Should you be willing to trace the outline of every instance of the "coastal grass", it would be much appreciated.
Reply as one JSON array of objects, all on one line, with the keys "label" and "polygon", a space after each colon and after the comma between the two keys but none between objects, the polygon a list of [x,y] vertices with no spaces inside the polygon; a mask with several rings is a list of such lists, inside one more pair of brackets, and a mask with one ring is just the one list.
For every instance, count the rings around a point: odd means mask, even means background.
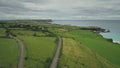
[{"label": "coastal grass", "polygon": [[9,38],[0,38],[0,68],[16,68],[18,59],[18,56],[19,50],[17,42],[13,39]]},{"label": "coastal grass", "polygon": [[84,45],[91,49],[92,51],[98,54],[103,57],[109,61],[113,64],[118,65],[116,66],[120,66],[120,58],[119,60],[120,54],[119,55],[120,51],[120,45],[119,44],[115,44],[105,39],[99,35],[95,33],[91,32],[93,31],[85,30],[72,30],[74,31],[70,31],[66,33],[63,35],[60,36],[66,37],[70,37],[74,39],[79,42],[79,43]]},{"label": "coastal grass", "polygon": [[80,44],[71,38],[63,38],[63,45],[62,54],[59,60],[59,64],[58,68],[116,68],[116,67],[106,60],[93,52],[87,47],[81,44]]},{"label": "coastal grass", "polygon": [[55,42],[56,38],[54,37],[41,37],[27,36],[21,36],[18,38],[22,39],[25,45],[26,52],[26,56],[25,61],[24,68],[48,68],[52,60],[52,58],[55,52],[56,47],[56,43]]}]

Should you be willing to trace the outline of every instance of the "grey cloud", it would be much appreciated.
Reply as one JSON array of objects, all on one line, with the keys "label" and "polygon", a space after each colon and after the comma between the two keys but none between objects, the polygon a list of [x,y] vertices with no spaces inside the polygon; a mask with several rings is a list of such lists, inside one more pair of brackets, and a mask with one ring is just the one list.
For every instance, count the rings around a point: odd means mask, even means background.
[{"label": "grey cloud", "polygon": [[[94,18],[97,16],[101,16],[99,17],[106,16],[112,16],[113,14],[114,18],[120,19],[119,18],[120,14],[120,10],[119,5],[120,7],[120,2],[119,0],[115,1],[111,0],[90,0],[92,1],[86,0],[79,0],[81,1],[77,0],[76,1],[70,0],[66,1],[62,0],[0,0],[0,19],[6,18],[6,19],[10,18],[10,16],[14,18],[19,18],[23,17],[24,18],[30,18],[34,17],[39,18],[39,17],[42,18],[50,18],[57,19],[55,18],[71,19],[75,19],[76,17],[83,16],[90,16]],[[31,3],[27,6],[26,7],[26,3]],[[31,4],[34,4],[32,7]],[[80,19],[82,18],[78,18],[76,19]],[[68,3],[65,3],[66,2]]]},{"label": "grey cloud", "polygon": [[[96,16],[97,15],[98,16],[99,15],[100,16],[100,15],[120,15],[120,8],[117,7],[115,8],[115,7],[105,7],[105,6],[101,6],[100,8],[99,6],[95,6],[95,7],[75,7],[75,8],[71,8],[76,11],[74,12],[76,15],[91,15],[91,16]],[[75,12],[76,12],[76,13]]]},{"label": "grey cloud", "polygon": [[29,9],[24,7],[24,5],[20,2],[13,0],[10,1],[6,0],[0,0],[0,12],[5,12],[3,13],[10,14],[21,13],[25,11],[28,11]]},{"label": "grey cloud", "polygon": [[50,2],[52,0],[20,0],[24,2],[36,3],[45,4]]},{"label": "grey cloud", "polygon": [[15,0],[0,0],[0,7],[5,7],[14,8],[18,7],[16,8],[23,8],[24,7],[22,3]]}]

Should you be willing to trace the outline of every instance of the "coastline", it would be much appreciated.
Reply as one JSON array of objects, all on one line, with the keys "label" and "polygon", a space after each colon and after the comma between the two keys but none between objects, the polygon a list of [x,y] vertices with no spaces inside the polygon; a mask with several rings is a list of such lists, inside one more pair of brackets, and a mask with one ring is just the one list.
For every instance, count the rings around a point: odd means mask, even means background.
[{"label": "coastline", "polygon": [[[97,26],[97,27],[100,27],[106,29],[106,31],[108,31],[108,32],[105,32],[107,36],[107,33],[109,34],[110,38],[109,37],[106,38],[106,37],[102,37],[106,39],[112,39],[113,41],[111,42],[120,44],[120,30],[119,29],[120,29],[119,25],[120,25],[120,20],[117,20],[117,21],[116,20],[66,20],[64,21],[64,20],[53,20],[53,22],[50,22],[54,24],[60,24],[60,25],[71,25],[71,26],[89,27],[89,26]],[[113,33],[113,35],[110,35],[108,32],[110,31],[110,33]],[[104,32],[103,33],[104,33]],[[103,35],[102,36],[103,36]]]},{"label": "coastline", "polygon": [[75,26],[79,26],[81,30],[90,30],[95,33],[100,35],[101,36],[105,39],[109,41],[110,42],[114,43],[115,44],[120,44],[120,41],[116,41],[112,38],[103,37],[105,36],[101,34],[104,33],[110,33],[111,31],[111,30],[103,28],[104,27],[96,26],[82,26],[69,24],[65,24],[55,23],[51,23],[54,24],[62,25]]},{"label": "coastline", "polygon": [[[98,34],[104,38],[105,39],[106,39],[111,42],[115,44],[120,44],[120,41],[116,41],[112,38],[108,38],[103,36],[105,35],[101,34],[105,32],[102,32],[98,33]],[[109,33],[108,31],[107,33]]]},{"label": "coastline", "polygon": [[115,43],[120,44],[120,42],[118,41],[113,41],[113,43]]},{"label": "coastline", "polygon": [[108,37],[107,37],[103,34],[110,34],[112,32],[109,30],[105,29],[101,27],[96,26],[92,27],[88,26],[90,27],[80,27],[81,30],[90,30],[94,33],[98,34],[99,35],[103,38],[110,42],[114,43],[115,44],[120,44],[120,41],[117,41],[113,39],[115,38],[111,38],[114,36]]}]

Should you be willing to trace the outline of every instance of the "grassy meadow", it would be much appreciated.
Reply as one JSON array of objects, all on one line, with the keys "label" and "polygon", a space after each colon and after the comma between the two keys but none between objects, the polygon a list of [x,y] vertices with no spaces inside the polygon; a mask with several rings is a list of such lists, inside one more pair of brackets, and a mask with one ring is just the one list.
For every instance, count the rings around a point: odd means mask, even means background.
[{"label": "grassy meadow", "polygon": [[39,37],[25,36],[20,36],[20,37],[23,41],[25,45],[26,49],[26,58],[24,68],[48,68],[51,62],[53,56],[55,52],[56,47],[56,43],[55,42],[56,38],[52,37]]},{"label": "grassy meadow", "polygon": [[63,38],[63,45],[62,54],[59,61],[59,67],[57,68],[117,68],[109,62],[98,55],[97,55],[93,52],[87,47],[81,44],[80,44],[74,40],[70,38]]},{"label": "grassy meadow", "polygon": [[16,68],[18,59],[18,54],[19,50],[18,45],[14,39],[4,38],[0,38],[0,68]]},{"label": "grassy meadow", "polygon": [[115,44],[103,38],[99,35],[92,32],[93,31],[83,30],[75,30],[67,32],[63,35],[60,35],[64,37],[69,37],[74,39],[81,44],[89,48],[96,54],[97,54],[106,59],[113,64],[119,67],[120,65],[120,59],[119,58],[120,56],[119,51],[120,53],[120,48],[119,44]]},{"label": "grassy meadow", "polygon": [[5,37],[5,29],[4,28],[0,28],[0,68],[16,68],[18,59],[18,57],[19,53],[18,55],[19,51],[18,44],[17,43],[14,39]]}]

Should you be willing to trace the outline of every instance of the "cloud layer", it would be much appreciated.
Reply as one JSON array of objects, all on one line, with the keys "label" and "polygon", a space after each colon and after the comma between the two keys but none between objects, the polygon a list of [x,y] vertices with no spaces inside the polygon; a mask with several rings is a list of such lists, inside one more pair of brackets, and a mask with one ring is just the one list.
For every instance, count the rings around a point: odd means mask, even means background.
[{"label": "cloud layer", "polygon": [[114,1],[116,0],[0,0],[0,19],[66,19],[79,20],[83,19],[81,20],[90,19],[116,19],[120,20],[120,1],[118,0]]}]

